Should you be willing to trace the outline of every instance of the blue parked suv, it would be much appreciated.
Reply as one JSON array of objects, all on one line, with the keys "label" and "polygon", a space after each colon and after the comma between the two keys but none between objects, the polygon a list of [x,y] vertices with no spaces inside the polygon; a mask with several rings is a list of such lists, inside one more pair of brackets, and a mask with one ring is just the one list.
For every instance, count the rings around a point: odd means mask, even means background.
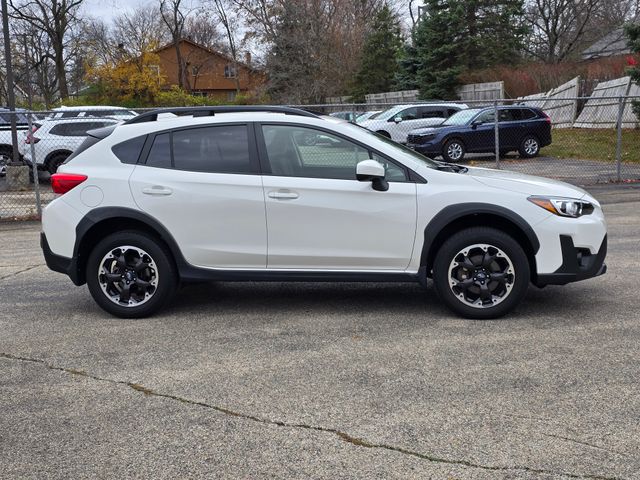
[{"label": "blue parked suv", "polygon": [[[454,114],[438,126],[413,130],[408,133],[407,146],[429,157],[442,156],[446,162],[457,162],[463,159],[466,152],[481,153],[490,153],[495,151],[495,107],[464,109]],[[498,110],[499,114],[499,143],[501,155],[517,150],[522,157],[530,158],[538,155],[540,148],[551,144],[551,120],[543,111],[537,108],[522,106],[499,106]]]}]

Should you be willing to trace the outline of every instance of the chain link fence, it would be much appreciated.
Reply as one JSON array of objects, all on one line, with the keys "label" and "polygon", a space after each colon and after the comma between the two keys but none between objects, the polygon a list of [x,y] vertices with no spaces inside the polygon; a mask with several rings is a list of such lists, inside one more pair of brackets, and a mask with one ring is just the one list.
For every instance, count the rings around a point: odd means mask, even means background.
[{"label": "chain link fence", "polygon": [[[602,183],[640,181],[640,123],[632,109],[633,100],[640,102],[640,97],[604,97],[548,98],[540,97],[533,99],[495,101],[491,103],[430,101],[417,103],[335,104],[301,105],[297,107],[351,121],[435,159],[479,167],[496,168],[557,179],[584,186]],[[68,110],[48,112],[0,112],[0,221],[39,219],[42,207],[55,198],[50,185],[50,175],[84,140],[87,131],[119,123],[143,111],[112,110],[104,109]],[[329,174],[331,178],[350,178],[356,162],[368,156],[366,150],[354,152],[352,147],[326,135],[312,135],[301,129],[290,134],[306,173],[313,175]],[[269,155],[285,155],[284,134],[276,130],[263,133]],[[402,174],[386,164],[389,179]],[[16,121],[17,138],[12,138],[11,121]],[[281,174],[292,175],[283,163]],[[201,149],[207,145],[200,144],[183,147]],[[195,138],[191,142],[204,142]]]}]

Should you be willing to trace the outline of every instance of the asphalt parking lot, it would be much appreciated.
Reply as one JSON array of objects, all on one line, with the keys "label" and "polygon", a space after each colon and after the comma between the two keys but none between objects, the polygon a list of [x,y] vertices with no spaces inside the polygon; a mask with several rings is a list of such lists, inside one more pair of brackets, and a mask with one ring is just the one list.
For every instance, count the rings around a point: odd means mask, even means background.
[{"label": "asphalt parking lot", "polygon": [[77,288],[65,277],[46,269],[38,244],[39,224],[0,224],[0,415],[0,478],[186,478],[278,478],[589,479],[640,478],[640,299],[638,295],[640,219],[640,189],[618,191],[602,188],[595,193],[604,200],[609,229],[608,275],[564,287],[531,288],[524,304],[510,317],[495,321],[469,321],[454,317],[436,299],[432,289],[410,284],[203,284],[183,288],[171,307],[154,318],[133,321],[110,318],[94,304],[85,287]]}]

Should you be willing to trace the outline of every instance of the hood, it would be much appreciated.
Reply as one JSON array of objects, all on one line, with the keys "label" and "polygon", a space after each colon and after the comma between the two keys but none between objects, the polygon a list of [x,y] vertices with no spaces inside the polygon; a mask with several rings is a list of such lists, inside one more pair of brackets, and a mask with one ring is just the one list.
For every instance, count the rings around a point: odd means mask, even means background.
[{"label": "hood", "polygon": [[431,133],[435,133],[447,128],[452,128],[451,126],[439,125],[435,125],[427,127],[414,129],[409,132],[409,134],[418,135],[426,135]]},{"label": "hood", "polygon": [[473,167],[469,167],[466,174],[481,183],[488,186],[530,195],[545,195],[580,199],[588,195],[589,201],[593,201],[592,197],[583,189],[561,181],[514,172],[501,170]]}]

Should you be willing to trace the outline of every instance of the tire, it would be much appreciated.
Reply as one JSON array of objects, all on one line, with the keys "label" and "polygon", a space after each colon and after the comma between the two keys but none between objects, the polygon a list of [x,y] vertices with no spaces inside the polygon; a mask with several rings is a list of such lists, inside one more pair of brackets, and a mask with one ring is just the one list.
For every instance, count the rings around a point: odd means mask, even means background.
[{"label": "tire", "polygon": [[458,139],[450,139],[444,145],[442,153],[443,159],[447,162],[451,163],[455,163],[463,160],[465,153],[465,147],[462,141]]},{"label": "tire", "polygon": [[376,132],[376,133],[390,139],[391,137],[390,133],[386,131],[382,130],[380,130]]},{"label": "tire", "polygon": [[47,162],[47,169],[50,174],[55,174],[57,170],[60,165],[70,156],[70,153],[59,153],[52,156]]},{"label": "tire", "polygon": [[540,148],[540,144],[538,138],[534,135],[529,135],[524,137],[520,145],[519,149],[519,153],[521,157],[526,158],[530,158],[535,157],[539,154]]},{"label": "tire", "polygon": [[530,266],[524,250],[513,238],[501,230],[485,227],[473,227],[458,232],[447,239],[437,252],[433,266],[433,279],[436,292],[448,308],[461,316],[472,319],[491,319],[501,317],[516,307],[521,301],[526,293],[530,279]]},{"label": "tire", "polygon": [[[142,318],[153,314],[172,298],[177,288],[177,273],[171,255],[166,246],[154,237],[138,231],[124,231],[109,235],[97,244],[88,257],[86,269],[86,277],[89,290],[96,303],[105,311],[120,318]],[[123,294],[126,288],[129,292],[129,299]],[[112,274],[112,281],[107,277],[106,273]]]}]

